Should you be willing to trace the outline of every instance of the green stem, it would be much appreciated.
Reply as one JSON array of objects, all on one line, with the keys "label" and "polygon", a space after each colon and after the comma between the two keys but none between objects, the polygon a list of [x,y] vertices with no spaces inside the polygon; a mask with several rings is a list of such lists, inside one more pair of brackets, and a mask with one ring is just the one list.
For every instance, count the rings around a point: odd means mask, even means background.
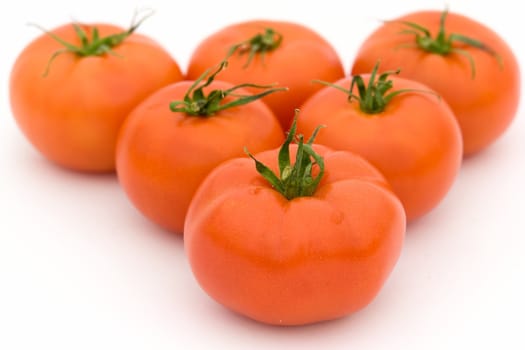
[{"label": "green stem", "polygon": [[[348,101],[351,102],[354,100],[358,101],[361,111],[368,114],[378,114],[384,111],[390,101],[399,94],[413,92],[429,93],[441,98],[435,92],[415,89],[402,89],[389,92],[393,87],[393,81],[387,78],[394,73],[396,75],[400,73],[399,69],[395,71],[387,71],[380,74],[376,81],[378,69],[381,62],[377,61],[370,75],[368,85],[366,85],[362,76],[357,75],[352,78],[351,84],[348,90],[343,87],[328,82],[317,80],[313,81],[339,90],[348,95]],[[357,89],[357,95],[353,93],[354,85]]]},{"label": "green stem", "polygon": [[257,53],[261,55],[261,60],[264,60],[264,55],[268,52],[275,50],[282,43],[283,35],[271,28],[266,28],[263,33],[259,33],[254,36],[231,47],[228,52],[226,58],[227,59],[237,52],[241,55],[248,53],[248,59],[243,68],[247,68]]},{"label": "green stem", "polygon": [[405,21],[399,21],[408,28],[401,31],[400,34],[415,35],[415,43],[417,47],[428,52],[445,56],[454,53],[465,56],[469,61],[471,69],[471,76],[475,79],[476,71],[475,63],[470,52],[454,46],[455,42],[479,49],[496,58],[501,69],[503,66],[502,58],[492,49],[480,41],[461,34],[453,33],[447,36],[445,26],[446,18],[449,10],[445,9],[442,13],[440,19],[440,24],[439,31],[434,39],[429,30],[423,26],[413,22]]},{"label": "green stem", "polygon": [[[312,196],[315,192],[324,174],[325,169],[323,157],[316,153],[313,149],[312,144],[318,132],[322,126],[318,126],[305,144],[303,135],[296,135],[296,124],[299,111],[296,109],[296,114],[286,139],[280,149],[278,156],[279,172],[279,177],[269,168],[258,160],[245,148],[247,155],[255,161],[256,169],[272,186],[276,190],[289,200],[299,197]],[[298,144],[295,163],[291,165],[289,145],[295,140]],[[313,170],[316,165],[319,170],[317,176],[313,177]]]},{"label": "green stem", "polygon": [[77,46],[64,40],[55,34],[36,24],[30,24],[40,29],[64,47],[53,53],[47,63],[43,76],[48,76],[52,62],[60,55],[67,52],[70,52],[80,57],[95,56],[99,56],[107,54],[118,56],[112,49],[119,45],[128,37],[148,18],[154,13],[150,11],[138,19],[138,12],[135,12],[130,27],[125,31],[104,37],[100,37],[99,30],[96,26],[92,28],[89,36],[79,23],[71,23],[74,29],[76,34],[80,40],[81,45]]},{"label": "green stem", "polygon": [[[227,67],[228,62],[224,59],[218,66],[214,72],[210,74],[210,69],[206,70],[190,87],[186,93],[183,100],[178,100],[170,102],[170,110],[174,112],[181,112],[193,116],[208,117],[222,110],[246,104],[272,93],[279,91],[285,91],[289,88],[273,88],[274,85],[259,85],[247,83],[238,85],[226,90],[213,90],[206,96],[203,89],[209,86],[220,72]],[[244,95],[236,93],[236,90],[248,87],[266,90],[258,94],[252,95]],[[235,97],[237,98],[227,103],[221,103],[227,96]]]}]

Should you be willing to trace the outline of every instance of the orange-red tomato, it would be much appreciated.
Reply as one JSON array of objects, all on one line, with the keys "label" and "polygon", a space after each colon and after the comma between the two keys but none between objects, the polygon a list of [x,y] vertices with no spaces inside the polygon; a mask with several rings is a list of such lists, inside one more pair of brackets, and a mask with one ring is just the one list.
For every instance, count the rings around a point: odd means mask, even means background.
[{"label": "orange-red tomato", "polygon": [[[319,131],[316,142],[335,149],[352,151],[364,157],[382,172],[403,204],[409,221],[422,216],[436,206],[448,192],[460,168],[462,156],[462,142],[459,128],[452,112],[445,102],[433,94],[418,92],[408,92],[392,98],[383,111],[375,114],[369,114],[362,111],[359,102],[354,99],[349,102],[346,94],[331,87],[326,87],[313,96],[302,106],[297,128],[299,133],[309,134],[320,124],[327,126]],[[416,82],[392,76],[393,90],[412,89],[430,91],[426,86]],[[334,84],[344,87],[350,86],[352,78],[345,78]],[[368,84],[370,75],[363,75],[364,83]],[[352,92],[357,95],[357,86]]]},{"label": "orange-red tomato", "polygon": [[[232,47],[260,35],[259,40],[265,34],[265,30],[270,29],[275,32],[267,33],[265,39],[277,45],[274,49],[265,48],[265,44],[259,41],[251,45],[247,44],[241,45],[229,59],[229,67],[221,76],[221,80],[227,81],[238,84],[248,81],[259,84],[271,84],[275,83],[289,88],[289,92],[280,94],[273,94],[265,97],[263,101],[269,105],[279,119],[284,130],[288,129],[296,108],[309,96],[321,88],[311,83],[311,79],[319,79],[327,81],[334,81],[344,77],[344,71],[340,58],[332,46],[317,33],[302,25],[280,21],[248,21],[232,25],[218,31],[201,42],[194,52],[190,60],[187,75],[187,79],[197,79],[207,68],[216,64],[224,58]],[[250,51],[255,48],[260,48],[250,60]],[[278,42],[280,34],[283,40]]]},{"label": "orange-red tomato", "polygon": [[[256,170],[253,161],[248,158],[238,158],[220,165],[205,179],[192,201],[186,221],[184,243],[190,265],[200,286],[215,300],[234,311],[261,322],[278,325],[298,325],[333,319],[347,315],[364,307],[372,301],[380,290],[400,255],[405,229],[405,217],[402,205],[389,189],[382,175],[364,159],[349,152],[335,151],[314,144],[313,148],[324,158],[325,173],[313,195],[298,197],[289,200],[271,186]],[[278,150],[270,150],[254,156],[277,173]],[[293,161],[297,145],[291,145]]]},{"label": "orange-red tomato", "polygon": [[[423,83],[439,93],[451,107],[460,125],[464,143],[464,155],[470,155],[484,148],[496,140],[508,127],[516,114],[520,93],[520,77],[518,64],[515,56],[505,41],[489,28],[465,16],[451,13],[446,17],[444,29],[447,36],[452,33],[459,34],[474,39],[487,46],[494,54],[459,41],[452,41],[452,52],[445,54],[428,52],[416,45],[415,34],[400,34],[401,30],[411,29],[401,22],[412,22],[427,28],[434,38],[439,30],[441,13],[437,11],[425,11],[412,13],[386,23],[366,38],[355,59],[351,74],[369,73],[376,62],[380,58],[382,70],[401,69],[400,76]],[[460,49],[460,53],[453,50]]]},{"label": "orange-red tomato", "polygon": [[[117,174],[122,186],[133,203],[147,218],[173,232],[182,233],[186,212],[194,193],[206,175],[221,162],[242,155],[244,147],[258,151],[274,148],[283,141],[283,132],[276,118],[269,108],[262,101],[255,101],[244,105],[222,110],[211,116],[193,116],[170,110],[170,102],[183,99],[185,94],[193,82],[185,81],[167,86],[151,95],[133,110],[122,127],[117,146]],[[215,81],[203,91],[206,93],[216,89],[225,90],[233,87],[230,83]],[[233,97],[227,97],[223,103],[229,103]],[[238,90],[238,94],[249,94],[245,91]]]},{"label": "orange-red tomato", "polygon": [[[163,86],[182,79],[182,74],[177,64],[164,49],[151,39],[139,34],[133,33],[112,48],[113,52],[98,55],[82,56],[72,52],[62,52],[47,67],[53,53],[65,48],[48,34],[43,34],[27,46],[16,60],[10,78],[10,96],[13,115],[27,138],[44,156],[62,166],[76,170],[94,172],[115,171],[115,147],[118,131],[125,118],[133,108],[148,95]],[[99,38],[126,32],[122,28],[105,24],[79,25],[89,37],[94,28],[98,28]],[[81,46],[81,41],[71,23],[50,32],[73,45]]]}]

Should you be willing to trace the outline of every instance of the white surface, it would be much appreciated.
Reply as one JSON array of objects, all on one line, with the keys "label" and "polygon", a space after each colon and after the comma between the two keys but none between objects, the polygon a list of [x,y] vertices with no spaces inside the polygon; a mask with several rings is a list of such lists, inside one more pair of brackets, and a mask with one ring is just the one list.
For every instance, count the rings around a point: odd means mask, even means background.
[{"label": "white surface", "polygon": [[[45,161],[27,142],[14,123],[8,104],[8,75],[14,59],[25,45],[40,33],[25,23],[34,22],[50,29],[73,18],[86,22],[103,21],[127,25],[135,7],[153,8],[157,13],[140,27],[140,32],[153,36],[166,47],[185,69],[190,53],[203,37],[231,22],[257,17],[293,20],[309,25],[330,40],[339,52],[348,71],[356,49],[381,19],[388,19],[418,9],[443,9],[444,1],[380,1],[346,2],[351,10],[341,8],[345,2],[335,1],[244,1],[185,2],[51,1],[15,1],[1,13],[2,52],[0,60],[0,349],[326,349],[524,349],[525,279],[525,133],[524,102],[514,123],[505,135],[489,149],[464,163],[457,181],[443,203],[430,214],[408,228],[406,243],[398,265],[376,300],[363,311],[341,320],[306,327],[282,328],[264,326],[232,314],[208,298],[194,281],[184,254],[182,238],[168,235],[142,217],[130,204],[113,176],[89,176],[65,171]],[[447,2],[452,11],[468,14],[499,32],[513,48],[521,63],[525,62],[521,12],[514,1],[485,2],[452,0]]]}]

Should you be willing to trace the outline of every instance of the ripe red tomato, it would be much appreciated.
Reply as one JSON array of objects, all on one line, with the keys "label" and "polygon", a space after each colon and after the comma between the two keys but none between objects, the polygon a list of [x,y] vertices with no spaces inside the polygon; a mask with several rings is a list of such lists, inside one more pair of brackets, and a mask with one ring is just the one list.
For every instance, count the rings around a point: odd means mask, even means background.
[{"label": "ripe red tomato", "polygon": [[311,84],[311,79],[320,79],[328,81],[334,81],[344,77],[344,71],[340,58],[332,46],[322,37],[307,27],[297,24],[280,21],[261,21],[248,21],[232,25],[218,31],[201,42],[194,52],[190,60],[187,75],[187,79],[195,79],[199,76],[209,67],[220,61],[230,52],[229,69],[221,75],[221,80],[237,84],[249,81],[260,84],[268,84],[277,83],[290,89],[287,93],[269,95],[262,100],[269,105],[280,121],[283,129],[288,129],[295,110],[309,96],[320,89],[319,85]]},{"label": "ripe red tomato", "polygon": [[[171,102],[175,100],[185,101],[190,87],[194,87],[195,82],[183,81],[168,86],[154,93],[134,109],[122,127],[117,146],[117,174],[122,186],[135,206],[149,219],[172,232],[182,233],[186,212],[195,191],[207,174],[221,162],[242,155],[245,146],[258,151],[273,148],[282,142],[284,135],[276,118],[269,108],[262,101],[254,101],[248,104],[224,109],[208,115],[201,115],[197,111],[194,116],[182,111],[171,111],[170,103],[175,110],[178,104]],[[213,81],[210,85],[202,88],[194,95],[208,94],[209,100],[198,98],[187,104],[188,108],[208,106],[214,107],[220,92],[231,89],[234,85],[221,81]],[[228,95],[221,102],[223,106],[234,101],[234,96]],[[235,95],[252,95],[241,89],[235,89]]]},{"label": "ripe red tomato", "polygon": [[[365,40],[356,57],[351,74],[369,73],[376,62],[380,58],[382,69],[401,69],[400,76],[423,83],[433,89],[445,99],[452,109],[460,125],[464,143],[464,155],[470,155],[483,149],[496,140],[508,127],[516,114],[520,93],[520,77],[518,63],[510,47],[492,30],[468,17],[452,13],[448,14],[435,11],[424,11],[409,14],[384,24]],[[413,25],[406,24],[412,23],[427,29],[427,33]]]},{"label": "ripe red tomato", "polygon": [[[372,75],[362,75],[362,84],[354,84],[350,100],[348,91],[342,92],[332,87],[326,87],[307,100],[301,109],[301,115],[298,121],[298,132],[308,134],[321,124],[327,126],[318,133],[317,142],[335,149],[351,151],[361,155],[381,171],[391,185],[403,204],[409,221],[413,220],[427,213],[442,200],[450,188],[460,168],[462,156],[462,142],[459,128],[452,112],[445,102],[429,92],[429,88],[417,82],[395,77],[380,76],[376,81],[377,64]],[[343,79],[334,84],[341,87],[350,87],[356,77]],[[391,91],[416,90],[403,93],[389,97]],[[369,80],[374,81],[370,89]],[[382,105],[376,101],[382,101]]]},{"label": "ripe red tomato", "polygon": [[[405,229],[404,211],[399,201],[391,192],[381,174],[364,159],[349,152],[331,150],[323,146],[302,144],[289,146],[294,154],[286,154],[280,149],[270,150],[256,155],[258,170],[250,158],[238,158],[220,165],[205,179],[192,201],[186,221],[184,243],[190,265],[200,286],[218,302],[239,313],[261,322],[278,325],[299,325],[342,317],[363,308],[372,301],[380,290],[400,255]],[[262,162],[274,172],[273,181],[280,176],[273,186],[257,171],[269,175]],[[294,167],[281,165],[286,158],[295,163]],[[295,153],[302,147],[304,152],[296,157]],[[302,167],[298,167],[295,159],[301,159]],[[319,181],[313,189],[309,185]],[[299,184],[302,190],[292,187]]]},{"label": "ripe red tomato", "polygon": [[[133,27],[128,31],[115,26],[104,24],[83,25],[67,24],[37,38],[24,49],[15,62],[10,79],[10,96],[13,115],[27,138],[44,156],[62,166],[76,170],[94,172],[115,171],[115,146],[118,131],[124,119],[134,107],[148,95],[163,86],[182,79],[182,74],[177,64],[161,46],[148,37],[135,33]],[[68,51],[56,38],[76,46],[79,52]],[[87,41],[84,47],[76,30],[83,31]]]}]

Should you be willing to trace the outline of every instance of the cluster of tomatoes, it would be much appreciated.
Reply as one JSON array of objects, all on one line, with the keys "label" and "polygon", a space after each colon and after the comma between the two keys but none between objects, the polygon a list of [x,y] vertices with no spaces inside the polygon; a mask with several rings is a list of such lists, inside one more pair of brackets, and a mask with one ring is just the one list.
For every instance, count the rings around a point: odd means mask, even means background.
[{"label": "cluster of tomatoes", "polygon": [[203,289],[214,299],[237,312],[265,323],[289,325],[305,324],[344,316],[366,306],[377,295],[400,255],[407,223],[428,213],[445,197],[459,170],[463,158],[484,149],[507,129],[517,110],[520,84],[517,61],[508,45],[489,28],[467,17],[446,12],[430,11],[413,13],[385,23],[367,38],[358,52],[349,77],[332,45],[308,27],[292,23],[272,21],[249,21],[229,26],[204,39],[193,53],[185,76],[173,58],[151,38],[135,33],[143,18],[126,30],[110,25],[67,24],[41,35],[22,51],[11,72],[10,95],[13,114],[25,135],[44,156],[63,167],[84,172],[114,172],[134,206],[152,221],[174,233],[182,234],[191,268]]}]

